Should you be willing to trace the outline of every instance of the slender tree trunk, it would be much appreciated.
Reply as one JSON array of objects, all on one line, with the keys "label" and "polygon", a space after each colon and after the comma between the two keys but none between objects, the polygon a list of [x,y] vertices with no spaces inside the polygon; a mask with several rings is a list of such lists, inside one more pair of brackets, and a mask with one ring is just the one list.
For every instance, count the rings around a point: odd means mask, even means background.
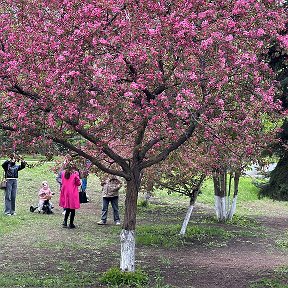
[{"label": "slender tree trunk", "polygon": [[241,175],[240,171],[236,171],[235,173],[234,180],[234,190],[232,204],[228,214],[228,219],[231,220],[236,211],[236,206],[238,193],[239,185],[240,175]]},{"label": "slender tree trunk", "polygon": [[221,221],[231,220],[236,210],[237,197],[238,193],[239,183],[241,173],[238,171],[234,172],[234,184],[233,199],[231,205],[230,204],[230,195],[232,180],[232,174],[230,180],[229,178],[229,182],[228,197],[227,194],[227,175],[226,171],[218,173],[215,173],[213,177],[214,188],[215,200],[215,205],[216,215],[218,220]]},{"label": "slender tree trunk", "polygon": [[219,221],[225,221],[226,219],[227,214],[226,209],[226,172],[219,172],[214,174],[213,179],[214,186],[215,202],[215,206],[216,216]]},{"label": "slender tree trunk", "polygon": [[193,196],[190,197],[190,204],[187,210],[186,215],[182,224],[181,230],[179,234],[183,236],[184,235],[185,235],[188,223],[191,217],[192,212],[194,208],[195,202],[198,195],[198,192],[195,192]]},{"label": "slender tree trunk", "polygon": [[138,193],[140,185],[140,173],[134,171],[132,179],[129,181],[127,181],[127,189],[125,205],[125,214],[124,218],[123,229],[120,234],[121,248],[121,253],[120,268],[122,271],[133,272],[135,271],[135,233],[136,221],[137,203]]}]

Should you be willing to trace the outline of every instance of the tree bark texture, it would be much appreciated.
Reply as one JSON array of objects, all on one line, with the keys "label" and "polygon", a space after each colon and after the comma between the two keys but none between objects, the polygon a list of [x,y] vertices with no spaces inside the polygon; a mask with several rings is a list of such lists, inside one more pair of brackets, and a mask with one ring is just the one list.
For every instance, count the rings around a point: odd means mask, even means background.
[{"label": "tree bark texture", "polygon": [[120,233],[121,248],[121,252],[120,269],[123,271],[130,272],[134,272],[135,270],[135,231],[131,230],[122,230],[121,235]]},{"label": "tree bark texture", "polygon": [[133,272],[135,271],[135,233],[136,223],[137,203],[138,193],[140,185],[140,174],[136,168],[131,174],[132,175],[131,179],[127,180],[127,188],[125,204],[125,213],[124,218],[123,229],[120,236],[121,242],[121,255],[120,268],[122,271]]}]

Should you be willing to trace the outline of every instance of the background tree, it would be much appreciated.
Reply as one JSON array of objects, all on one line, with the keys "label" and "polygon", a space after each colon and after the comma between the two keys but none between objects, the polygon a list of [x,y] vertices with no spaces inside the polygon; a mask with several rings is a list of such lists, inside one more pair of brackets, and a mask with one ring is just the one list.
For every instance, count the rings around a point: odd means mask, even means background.
[{"label": "background tree", "polygon": [[[288,179],[287,175],[288,171],[288,152],[287,148],[288,134],[288,123],[286,118],[285,118],[282,126],[282,130],[279,134],[279,138],[281,139],[281,142],[273,146],[273,152],[280,158],[274,170],[270,174],[269,182],[261,187],[260,194],[262,196],[267,196],[277,200],[288,200]],[[268,55],[269,63],[272,68],[275,72],[277,76],[277,80],[280,82],[281,86],[283,92],[281,97],[283,109],[287,110],[288,106],[288,49],[283,46],[281,42],[278,42],[270,48]],[[283,37],[288,37],[287,34],[288,29],[286,25],[286,29],[283,33]],[[288,5],[286,1],[286,7]]]},{"label": "background tree", "polygon": [[[287,14],[273,1],[209,1],[205,0],[179,1],[150,0],[94,1],[84,2],[79,0],[45,1],[3,0],[0,18],[0,86],[1,96],[0,105],[3,109],[0,122],[9,124],[15,147],[25,140],[28,144],[27,149],[40,142],[48,146],[55,142],[89,160],[102,171],[122,177],[126,180],[127,187],[123,228],[121,235],[121,270],[133,271],[135,267],[135,244],[136,206],[142,171],[166,159],[171,152],[177,149],[194,134],[200,122],[203,126],[212,119],[215,123],[222,121],[222,116],[231,112],[224,103],[238,103],[243,110],[259,107],[258,112],[273,114],[280,104],[274,102],[275,84],[269,67],[259,57],[267,48],[272,38],[278,37],[277,31],[283,29]],[[239,121],[234,116],[232,121]]]},{"label": "background tree", "polygon": [[[148,180],[149,184],[153,178],[154,187],[167,190],[167,194],[176,193],[189,198],[189,205],[181,227],[180,235],[184,235],[189,221],[195,205],[196,200],[201,189],[201,187],[205,179],[208,169],[205,169],[204,163],[199,161],[200,154],[195,153],[191,146],[188,149],[187,146],[189,141],[187,141],[177,152],[172,155],[170,155],[166,161],[158,164],[155,168],[155,170],[149,169],[145,172],[144,182]],[[198,148],[198,152],[200,152]]]}]

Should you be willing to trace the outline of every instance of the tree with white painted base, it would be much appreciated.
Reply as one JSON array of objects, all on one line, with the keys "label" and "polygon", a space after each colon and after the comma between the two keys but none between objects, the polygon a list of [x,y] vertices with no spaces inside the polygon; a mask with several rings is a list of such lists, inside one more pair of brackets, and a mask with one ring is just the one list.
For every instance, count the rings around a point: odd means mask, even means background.
[{"label": "tree with white painted base", "polygon": [[[259,57],[270,43],[271,37],[277,37],[277,32],[283,28],[287,14],[272,1],[246,1],[244,6],[239,2],[195,0],[186,2],[180,1],[115,1],[83,1],[77,0],[43,1],[2,0],[0,12],[0,89],[1,129],[9,129],[15,147],[20,143],[27,143],[27,151],[38,151],[37,147],[45,144],[49,153],[53,142],[91,161],[92,165],[105,172],[125,178],[127,186],[124,223],[121,238],[122,244],[121,269],[134,272],[137,199],[143,171],[164,160],[194,134],[198,125],[205,125],[210,122],[221,123],[223,116],[234,115],[226,128],[230,129],[231,124],[245,121],[245,110],[257,111],[255,117],[267,112],[270,116],[279,108],[273,100],[275,84],[272,80],[269,68]],[[240,105],[243,113],[238,115],[233,114],[233,105]],[[237,93],[242,83],[246,88],[245,93]],[[115,164],[116,168],[111,169],[110,164]]]}]

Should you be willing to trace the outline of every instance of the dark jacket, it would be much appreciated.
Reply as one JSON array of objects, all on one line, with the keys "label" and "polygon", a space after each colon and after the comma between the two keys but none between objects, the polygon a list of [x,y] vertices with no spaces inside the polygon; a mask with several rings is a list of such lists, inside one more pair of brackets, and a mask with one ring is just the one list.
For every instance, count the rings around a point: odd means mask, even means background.
[{"label": "dark jacket", "polygon": [[25,168],[26,164],[26,162],[25,161],[21,161],[21,165],[17,165],[12,163],[8,160],[6,160],[2,165],[3,168],[5,172],[5,178],[18,178],[18,171],[19,171]]}]

